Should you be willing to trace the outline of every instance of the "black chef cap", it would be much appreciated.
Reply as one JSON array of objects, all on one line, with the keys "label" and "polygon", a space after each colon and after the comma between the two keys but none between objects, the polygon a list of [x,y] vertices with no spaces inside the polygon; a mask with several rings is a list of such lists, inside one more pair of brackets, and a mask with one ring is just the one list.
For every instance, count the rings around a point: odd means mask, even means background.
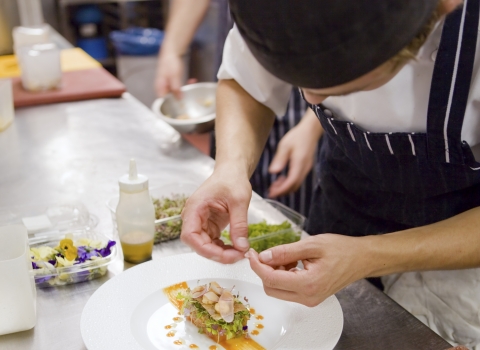
[{"label": "black chef cap", "polygon": [[413,39],[422,29],[431,16],[439,0],[253,0],[230,0],[231,14],[242,36],[253,54],[262,66],[275,76],[296,86],[311,88],[322,88],[336,86],[355,79],[371,71],[393,57]]}]

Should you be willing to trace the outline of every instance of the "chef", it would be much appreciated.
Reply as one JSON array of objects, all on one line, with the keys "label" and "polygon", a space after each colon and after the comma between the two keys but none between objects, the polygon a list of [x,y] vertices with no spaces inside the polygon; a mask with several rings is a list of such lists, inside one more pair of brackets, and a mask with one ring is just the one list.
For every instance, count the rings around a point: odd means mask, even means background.
[{"label": "chef", "polygon": [[[183,213],[182,240],[203,256],[224,263],[232,263],[246,256],[252,268],[262,280],[266,293],[274,297],[313,306],[358,279],[381,276],[387,293],[448,341],[480,350],[480,94],[478,50],[479,0],[301,0],[258,0],[254,2],[230,0],[231,11],[236,25],[226,41],[217,97],[217,156],[214,172],[188,201]],[[284,113],[291,84],[298,87],[324,129],[320,160],[320,174],[306,229],[312,236],[299,242],[272,248],[259,254],[249,249],[247,237],[247,211],[251,194],[249,178],[257,162],[275,115]],[[228,223],[234,246],[225,246],[218,237]],[[300,260],[304,269],[287,267]],[[299,148],[303,137],[297,137]]]}]

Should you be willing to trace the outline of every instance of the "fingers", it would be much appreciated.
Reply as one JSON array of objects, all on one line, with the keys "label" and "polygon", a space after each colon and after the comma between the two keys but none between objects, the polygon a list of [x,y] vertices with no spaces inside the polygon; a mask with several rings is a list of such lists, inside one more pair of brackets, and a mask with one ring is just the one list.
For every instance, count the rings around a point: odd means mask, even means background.
[{"label": "fingers", "polygon": [[269,249],[264,251],[259,254],[259,260],[264,264],[271,266],[287,266],[290,264],[296,263],[300,260],[311,258],[315,258],[315,245],[313,245],[309,239],[305,239],[294,243],[280,245]]},{"label": "fingers", "polygon": [[281,269],[276,269],[268,265],[262,263],[259,259],[259,255],[251,248],[245,256],[249,259],[251,268],[262,280],[264,287],[267,293],[267,288],[272,294],[266,294],[286,300],[293,300],[294,295],[290,295],[291,299],[286,299],[288,293],[282,293],[282,291],[288,291],[292,292],[296,289],[303,279],[302,275],[305,271],[302,270],[298,271],[288,271]]},{"label": "fingers", "polygon": [[275,198],[281,195],[280,194],[279,188],[281,188],[282,184],[285,182],[286,178],[284,175],[281,175],[274,181],[268,190],[268,197],[271,198]]},{"label": "fingers", "polygon": [[230,217],[230,235],[234,248],[241,252],[245,253],[250,247],[248,240],[248,220],[247,215],[248,211],[249,199],[243,200],[236,201],[230,205],[229,209]]},{"label": "fingers", "polygon": [[217,238],[212,239],[212,238],[203,228],[203,223],[207,221],[209,216],[208,207],[204,205],[188,204],[190,210],[184,210],[182,213],[182,217],[183,221],[182,225],[181,240],[193,249],[200,255],[204,257],[218,262],[227,263],[233,263],[242,259],[244,256],[243,252],[234,251],[231,246],[227,246]]},{"label": "fingers", "polygon": [[169,89],[167,88],[167,84],[166,79],[162,77],[158,77],[155,82],[155,86],[156,92],[158,97],[163,97],[167,94],[169,93]]},{"label": "fingers", "polygon": [[180,90],[181,88],[181,79],[177,76],[172,76],[170,82],[170,89],[172,93],[176,99],[181,100],[183,97],[182,91]]},{"label": "fingers", "polygon": [[270,164],[269,169],[268,169],[270,173],[275,174],[276,174],[282,171],[287,165],[290,157],[291,151],[291,149],[285,146],[284,147],[282,143],[279,143],[279,145],[277,149],[273,159]]}]

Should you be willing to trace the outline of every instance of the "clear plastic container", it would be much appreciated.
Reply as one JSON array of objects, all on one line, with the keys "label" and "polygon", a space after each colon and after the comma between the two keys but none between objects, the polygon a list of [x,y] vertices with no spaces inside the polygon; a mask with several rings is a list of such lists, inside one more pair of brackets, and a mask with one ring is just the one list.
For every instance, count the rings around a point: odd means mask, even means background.
[{"label": "clear plastic container", "polygon": [[[20,224],[27,228],[30,248],[37,248],[43,246],[56,247],[67,234],[71,234],[74,242],[82,238],[99,241],[106,245],[109,239],[104,235],[92,230],[98,223],[98,219],[89,213],[86,207],[79,202],[51,205],[46,204],[0,208],[0,225],[7,225]],[[33,273],[36,285],[41,288],[88,281],[106,274],[108,265],[117,257],[117,246],[115,245],[108,256],[100,257],[95,260],[90,260],[68,267],[53,267],[49,269],[33,269]]]},{"label": "clear plastic container", "polygon": [[[277,245],[292,243],[300,240],[301,235],[306,219],[304,216],[281,203],[270,199],[253,199],[248,210],[248,224],[256,224],[264,222],[269,225],[282,225],[291,227],[281,228],[277,231],[253,237],[249,237],[250,246],[258,252],[262,251]],[[231,244],[228,233],[229,227],[222,233],[222,240],[227,244]]]},{"label": "clear plastic container", "polygon": [[[154,242],[155,244],[179,238],[181,232],[182,222],[181,215],[179,214],[155,220],[155,237]],[[199,187],[197,184],[186,182],[179,182],[177,183],[171,183],[158,187],[153,187],[149,189],[150,194],[153,199],[171,198],[181,196],[188,197]],[[107,201],[107,206],[111,213],[114,227],[116,231],[117,229],[116,217],[115,213],[119,198],[120,197],[116,196]]]},{"label": "clear plastic container", "polygon": [[[92,260],[88,260],[83,263],[67,267],[62,267],[50,269],[45,268],[37,270],[33,270],[36,285],[41,288],[46,287],[58,286],[63,285],[88,281],[105,275],[109,264],[117,257],[117,247],[116,245],[111,248],[111,253],[107,256]],[[30,248],[37,248],[41,246],[47,246],[53,248],[59,245],[60,240],[64,238],[64,235],[53,234],[38,235],[29,239]],[[83,238],[100,241],[106,246],[108,238],[102,234],[91,231],[80,230],[80,231],[69,232],[73,237],[74,242]]]}]

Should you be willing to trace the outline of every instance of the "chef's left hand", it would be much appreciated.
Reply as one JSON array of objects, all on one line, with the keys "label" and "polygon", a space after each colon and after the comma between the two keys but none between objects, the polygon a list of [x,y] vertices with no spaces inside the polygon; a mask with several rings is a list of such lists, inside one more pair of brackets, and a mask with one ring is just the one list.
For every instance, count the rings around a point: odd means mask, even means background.
[{"label": "chef's left hand", "polygon": [[[353,282],[366,276],[366,261],[362,261],[361,250],[359,245],[361,238],[351,237],[333,234],[322,234],[305,239],[298,242],[274,247],[258,254],[251,248],[246,255],[254,272],[262,279],[264,288],[267,295],[280,299],[299,303],[311,307],[315,306]],[[300,260],[304,263],[304,271],[294,268],[288,271],[282,268]]]}]

